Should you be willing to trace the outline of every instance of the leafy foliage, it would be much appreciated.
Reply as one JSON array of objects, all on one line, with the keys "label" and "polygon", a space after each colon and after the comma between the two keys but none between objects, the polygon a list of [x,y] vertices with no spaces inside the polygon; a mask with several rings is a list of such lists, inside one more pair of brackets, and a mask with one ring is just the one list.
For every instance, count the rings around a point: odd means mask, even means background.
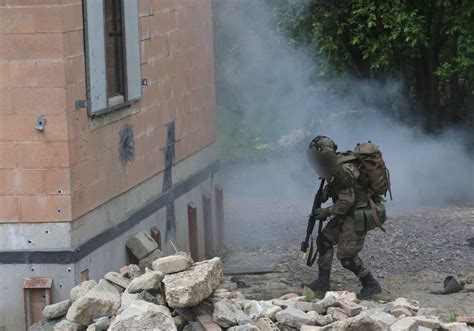
[{"label": "leafy foliage", "polygon": [[394,78],[402,80],[406,89],[406,93],[412,98],[414,114],[424,118],[427,130],[436,130],[449,123],[464,123],[473,117],[468,102],[472,96],[474,87],[474,2],[470,0],[432,0],[428,1],[414,0],[378,0],[374,1],[362,0],[313,0],[301,1],[287,0],[276,9],[279,21],[279,28],[288,34],[292,47],[304,47],[309,50],[313,63],[313,73],[320,76],[337,75],[347,71],[356,77],[383,80]]}]

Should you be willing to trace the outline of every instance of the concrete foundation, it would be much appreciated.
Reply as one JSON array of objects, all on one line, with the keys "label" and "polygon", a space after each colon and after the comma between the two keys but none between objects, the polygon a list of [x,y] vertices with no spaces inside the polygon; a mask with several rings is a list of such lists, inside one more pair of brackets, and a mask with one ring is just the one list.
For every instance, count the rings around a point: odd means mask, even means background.
[{"label": "concrete foundation", "polygon": [[161,192],[163,172],[109,201],[73,222],[53,225],[48,223],[35,224],[28,223],[0,224],[0,278],[2,282],[0,289],[0,330],[25,330],[23,292],[23,280],[27,277],[53,277],[53,303],[69,298],[69,292],[72,287],[81,282],[81,273],[87,273],[90,279],[99,280],[107,272],[117,270],[129,262],[125,244],[129,237],[140,231],[150,231],[152,226],[157,226],[161,233],[162,250],[166,253],[172,253],[173,249],[169,241],[165,241],[166,227],[166,200],[173,196],[176,221],[176,237],[173,241],[184,251],[189,251],[187,209],[188,203],[193,202],[198,212],[198,248],[200,258],[204,258],[204,247],[205,237],[203,220],[202,195],[206,193],[212,195],[213,222],[216,222],[213,176],[218,167],[215,148],[213,144],[173,166],[173,188],[167,192]]}]

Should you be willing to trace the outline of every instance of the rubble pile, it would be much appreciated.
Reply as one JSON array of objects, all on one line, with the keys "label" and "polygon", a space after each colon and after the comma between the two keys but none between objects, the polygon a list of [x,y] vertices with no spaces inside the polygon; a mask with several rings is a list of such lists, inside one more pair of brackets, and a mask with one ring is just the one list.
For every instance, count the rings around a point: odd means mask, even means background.
[{"label": "rubble pile", "polygon": [[[96,331],[101,330],[155,330],[216,331],[220,330],[241,331],[293,330],[314,331],[318,330],[403,331],[429,330],[472,331],[468,324],[458,322],[444,323],[428,309],[422,309],[417,301],[401,298],[389,303],[376,303],[368,301],[358,301],[354,293],[345,291],[329,292],[320,300],[309,295],[301,296],[292,292],[277,299],[261,301],[246,299],[230,278],[223,278],[223,266],[219,257],[195,263],[187,254],[181,252],[164,257],[150,241],[148,234],[140,233],[129,240],[128,248],[140,261],[141,268],[135,264],[123,267],[117,272],[109,272],[98,282],[92,280],[83,282],[71,290],[70,299],[45,307],[43,311],[44,320],[34,324],[29,330],[49,330],[53,331],[74,330]],[[158,258],[154,259],[149,258],[150,254]]]}]

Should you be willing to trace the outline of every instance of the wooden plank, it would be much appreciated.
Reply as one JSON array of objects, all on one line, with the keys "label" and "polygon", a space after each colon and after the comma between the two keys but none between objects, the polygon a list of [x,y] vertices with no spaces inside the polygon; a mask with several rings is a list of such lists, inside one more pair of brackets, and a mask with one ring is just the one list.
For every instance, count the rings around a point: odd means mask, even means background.
[{"label": "wooden plank", "polygon": [[214,238],[213,234],[212,213],[212,202],[211,197],[209,193],[205,193],[202,195],[203,205],[204,231],[205,243],[205,257],[210,258],[214,256]]}]

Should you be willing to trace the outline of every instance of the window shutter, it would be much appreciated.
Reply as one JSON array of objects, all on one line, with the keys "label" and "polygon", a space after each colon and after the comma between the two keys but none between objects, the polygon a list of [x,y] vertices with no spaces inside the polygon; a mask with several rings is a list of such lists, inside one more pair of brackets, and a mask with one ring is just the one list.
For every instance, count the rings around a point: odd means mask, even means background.
[{"label": "window shutter", "polygon": [[107,95],[106,72],[105,53],[104,2],[95,0],[85,0],[85,28],[87,73],[88,99],[88,108],[91,115],[93,115],[107,107]]},{"label": "window shutter", "polygon": [[141,74],[140,55],[140,46],[138,8],[137,0],[123,0],[124,33],[125,45],[125,58],[127,89],[127,100],[137,100],[141,98],[142,94]]}]

